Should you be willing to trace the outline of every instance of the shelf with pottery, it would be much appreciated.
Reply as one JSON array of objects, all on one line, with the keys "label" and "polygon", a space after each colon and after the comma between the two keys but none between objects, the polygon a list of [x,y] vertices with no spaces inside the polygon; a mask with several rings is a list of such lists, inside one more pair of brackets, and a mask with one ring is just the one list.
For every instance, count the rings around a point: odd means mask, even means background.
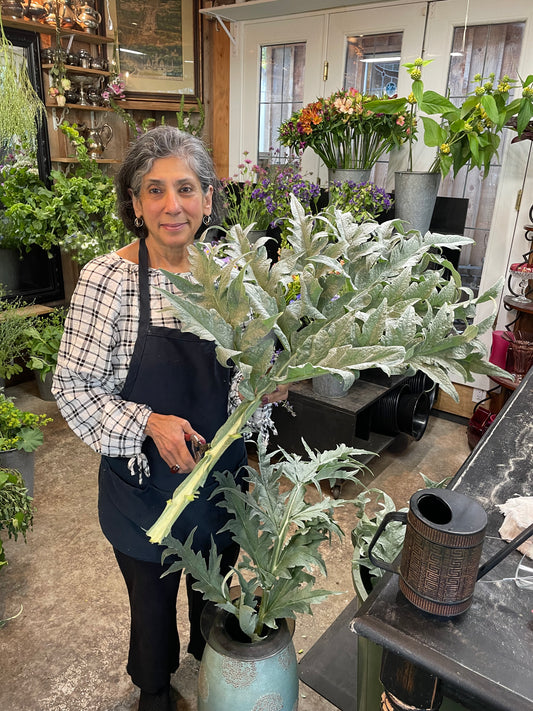
[{"label": "shelf with pottery", "polygon": [[[65,69],[67,73],[80,74],[90,76],[98,76],[109,77],[111,74],[111,72],[99,69],[85,68],[78,66],[65,64]],[[54,65],[46,63],[41,65],[42,70],[47,70],[52,69]]]}]

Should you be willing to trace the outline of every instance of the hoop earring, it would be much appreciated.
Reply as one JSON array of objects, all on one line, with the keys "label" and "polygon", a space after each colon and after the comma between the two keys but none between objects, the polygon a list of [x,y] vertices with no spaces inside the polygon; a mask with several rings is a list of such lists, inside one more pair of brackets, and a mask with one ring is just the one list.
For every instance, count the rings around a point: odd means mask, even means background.
[{"label": "hoop earring", "polygon": [[134,222],[135,227],[140,228],[144,226],[144,221],[142,217],[142,215],[139,219],[139,217],[135,217]]},{"label": "hoop earring", "polygon": [[211,215],[204,215],[202,219],[202,223],[206,226],[210,225],[212,220]]}]

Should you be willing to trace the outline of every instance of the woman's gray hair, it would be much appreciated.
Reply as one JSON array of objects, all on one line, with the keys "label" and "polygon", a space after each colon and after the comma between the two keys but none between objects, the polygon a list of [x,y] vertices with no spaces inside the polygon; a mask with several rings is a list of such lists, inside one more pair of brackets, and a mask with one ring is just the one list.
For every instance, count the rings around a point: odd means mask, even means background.
[{"label": "woman's gray hair", "polygon": [[[117,206],[118,214],[127,228],[138,237],[147,237],[146,225],[138,228],[135,224],[135,216],[130,189],[135,197],[139,196],[143,178],[151,169],[155,160],[172,156],[182,159],[199,179],[202,191],[205,196],[210,186],[213,186],[211,225],[219,224],[223,214],[223,203],[219,183],[210,154],[201,140],[172,126],[162,125],[147,131],[133,142],[115,178],[115,187],[117,195]],[[206,229],[203,224],[197,236]]]}]

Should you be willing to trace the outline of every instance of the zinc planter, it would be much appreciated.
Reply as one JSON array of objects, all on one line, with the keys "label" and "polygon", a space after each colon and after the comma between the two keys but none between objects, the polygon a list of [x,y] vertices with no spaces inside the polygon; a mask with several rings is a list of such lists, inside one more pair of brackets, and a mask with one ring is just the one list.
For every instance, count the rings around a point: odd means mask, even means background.
[{"label": "zinc planter", "polygon": [[280,620],[278,629],[267,632],[265,639],[251,643],[243,639],[235,616],[217,608],[214,614],[201,663],[198,680],[198,711],[296,711],[298,704],[298,676],[296,655],[292,641],[292,632],[286,620]]},{"label": "zinc planter", "polygon": [[328,183],[330,184],[334,182],[353,182],[357,184],[368,182],[370,178],[371,170],[369,169],[335,169],[337,170],[328,169]]},{"label": "zinc planter", "polygon": [[345,386],[341,378],[329,373],[324,374],[312,378],[312,384],[313,390],[316,394],[324,397],[337,398],[345,397],[348,393],[350,388]]},{"label": "zinc planter", "polygon": [[28,452],[23,450],[14,449],[6,451],[0,451],[0,466],[5,468],[17,470],[22,476],[25,485],[28,491],[29,496],[33,497],[34,485],[34,451]]},{"label": "zinc planter", "polygon": [[440,173],[402,171],[395,173],[395,217],[407,223],[408,229],[416,229],[424,236],[429,229],[441,178]]}]

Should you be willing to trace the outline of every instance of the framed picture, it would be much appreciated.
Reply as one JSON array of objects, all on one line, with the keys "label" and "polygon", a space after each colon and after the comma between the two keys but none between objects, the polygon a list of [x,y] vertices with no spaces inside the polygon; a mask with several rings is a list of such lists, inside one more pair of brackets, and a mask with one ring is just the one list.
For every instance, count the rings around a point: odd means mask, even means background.
[{"label": "framed picture", "polygon": [[181,101],[182,95],[194,105],[197,99],[201,100],[201,43],[199,15],[199,0],[116,0],[120,71],[125,81],[127,99],[133,101],[150,101],[155,109]]}]

